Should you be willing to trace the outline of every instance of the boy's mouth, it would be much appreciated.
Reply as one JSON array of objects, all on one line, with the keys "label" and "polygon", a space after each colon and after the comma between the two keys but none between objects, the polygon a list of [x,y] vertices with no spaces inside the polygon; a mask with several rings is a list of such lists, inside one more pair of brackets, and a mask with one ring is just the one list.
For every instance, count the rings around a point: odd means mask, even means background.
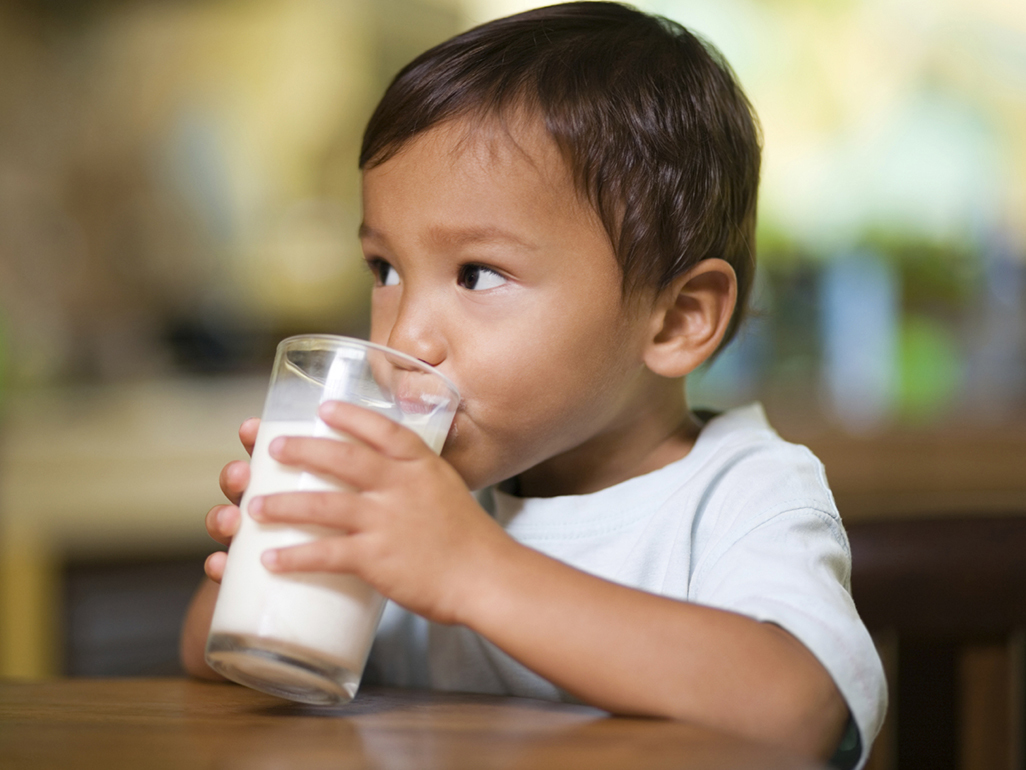
[{"label": "boy's mouth", "polygon": [[395,400],[398,407],[403,414],[428,414],[435,410],[436,407],[416,397],[403,397],[397,394]]},{"label": "boy's mouth", "polygon": [[[393,400],[402,413],[414,415],[429,414],[449,408],[452,400],[450,393],[427,390],[420,386],[423,381],[418,378],[425,376],[417,372],[405,372],[393,386]],[[462,400],[457,405],[456,411],[462,410],[464,406]]]}]

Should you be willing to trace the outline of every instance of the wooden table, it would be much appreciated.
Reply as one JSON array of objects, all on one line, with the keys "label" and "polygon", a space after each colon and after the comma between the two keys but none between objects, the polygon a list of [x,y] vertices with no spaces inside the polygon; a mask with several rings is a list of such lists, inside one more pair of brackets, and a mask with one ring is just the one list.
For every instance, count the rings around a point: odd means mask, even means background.
[{"label": "wooden table", "polygon": [[819,767],[774,750],[680,722],[613,717],[592,708],[517,698],[367,688],[348,706],[330,709],[301,706],[234,685],[175,679],[67,679],[42,682],[0,682],[0,766],[7,770],[64,768],[112,770],[118,768],[259,770],[381,768],[404,770],[415,768],[516,768],[545,769],[670,768],[677,770],[779,770]]}]

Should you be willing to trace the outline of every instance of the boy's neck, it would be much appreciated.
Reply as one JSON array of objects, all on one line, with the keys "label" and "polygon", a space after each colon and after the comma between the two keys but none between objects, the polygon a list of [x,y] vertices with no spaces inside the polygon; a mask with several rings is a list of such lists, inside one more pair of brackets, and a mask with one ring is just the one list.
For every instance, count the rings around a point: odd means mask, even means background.
[{"label": "boy's neck", "polygon": [[679,380],[665,380],[644,398],[639,400],[624,418],[582,444],[523,472],[502,487],[521,497],[547,497],[591,493],[656,470],[684,457],[694,445],[702,424],[688,409],[683,382]]}]

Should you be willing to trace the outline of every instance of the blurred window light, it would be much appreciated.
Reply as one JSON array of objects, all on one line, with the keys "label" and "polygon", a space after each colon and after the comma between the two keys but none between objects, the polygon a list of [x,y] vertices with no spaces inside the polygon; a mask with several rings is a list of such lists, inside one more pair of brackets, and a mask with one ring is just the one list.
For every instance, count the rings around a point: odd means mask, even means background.
[{"label": "blurred window light", "polygon": [[820,320],[823,339],[822,380],[830,408],[845,428],[856,433],[865,433],[882,426],[892,413],[897,395],[898,379],[899,302],[898,277],[892,264],[872,251],[840,255],[825,265],[821,276],[820,299]]}]

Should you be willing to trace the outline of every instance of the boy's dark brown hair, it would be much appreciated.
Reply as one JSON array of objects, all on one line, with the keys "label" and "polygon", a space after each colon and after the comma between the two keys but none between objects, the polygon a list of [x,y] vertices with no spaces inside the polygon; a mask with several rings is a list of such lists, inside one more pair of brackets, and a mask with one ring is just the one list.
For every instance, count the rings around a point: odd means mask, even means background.
[{"label": "boy's dark brown hair", "polygon": [[738,277],[738,304],[722,344],[732,339],[743,316],[754,273],[754,235],[761,141],[753,110],[721,55],[677,23],[614,2],[577,2],[536,9],[481,25],[425,52],[400,71],[383,96],[365,129],[359,167],[366,170],[387,161],[415,136],[447,120],[473,115],[503,118],[522,111],[540,116],[567,163],[577,187],[595,208],[611,240],[623,273],[625,294],[647,285],[661,290],[704,258],[722,258],[731,264]]}]

